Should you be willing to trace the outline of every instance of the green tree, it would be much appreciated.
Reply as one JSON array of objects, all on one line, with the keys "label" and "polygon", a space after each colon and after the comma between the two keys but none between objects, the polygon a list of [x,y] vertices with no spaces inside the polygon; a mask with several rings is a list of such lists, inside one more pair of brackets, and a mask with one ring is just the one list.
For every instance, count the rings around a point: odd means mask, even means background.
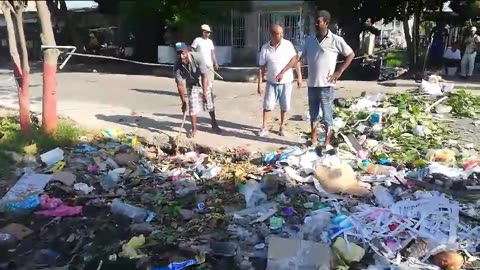
[{"label": "green tree", "polygon": [[[365,20],[369,18],[373,21],[378,21],[382,19],[387,23],[391,21],[395,18],[404,22],[404,30],[411,69],[415,70],[420,68],[420,61],[419,57],[420,53],[419,43],[420,39],[420,24],[424,15],[429,12],[441,10],[444,0],[348,0],[326,1],[317,0],[317,8],[324,9],[330,10],[337,19],[339,25],[344,27],[347,37],[346,39],[355,46],[358,44],[358,37],[362,30],[362,25]],[[408,22],[413,15],[414,19],[412,33],[411,35]]]},{"label": "green tree", "polygon": [[99,11],[103,13],[118,14],[124,23],[120,27],[128,33],[132,33],[135,37],[135,44],[136,58],[140,60],[150,61],[157,58],[157,46],[165,41],[163,39],[165,33],[168,28],[180,28],[184,26],[188,26],[197,27],[207,19],[211,21],[220,21],[229,18],[231,9],[240,10],[245,10],[250,8],[249,1],[209,1],[187,0],[183,1],[165,0],[151,0],[147,1],[143,0],[119,1],[113,0],[95,0],[99,5]]}]

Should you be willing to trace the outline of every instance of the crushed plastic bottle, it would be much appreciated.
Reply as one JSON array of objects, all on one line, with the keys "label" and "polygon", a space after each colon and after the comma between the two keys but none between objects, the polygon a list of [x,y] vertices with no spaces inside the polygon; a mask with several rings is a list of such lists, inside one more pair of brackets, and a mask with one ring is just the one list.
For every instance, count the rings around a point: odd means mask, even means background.
[{"label": "crushed plastic bottle", "polygon": [[375,164],[371,164],[365,167],[365,171],[369,174],[376,175],[390,175],[396,173],[396,169],[394,167],[382,165]]},{"label": "crushed plastic bottle", "polygon": [[381,207],[388,208],[394,204],[395,202],[393,197],[390,193],[388,189],[380,185],[379,185],[372,187],[372,191],[375,197],[376,201]]},{"label": "crushed plastic bottle", "polygon": [[129,218],[136,223],[139,223],[144,222],[148,215],[148,211],[142,208],[141,208],[127,204],[123,202],[119,199],[114,199],[111,205],[111,209],[112,213],[124,216]]}]

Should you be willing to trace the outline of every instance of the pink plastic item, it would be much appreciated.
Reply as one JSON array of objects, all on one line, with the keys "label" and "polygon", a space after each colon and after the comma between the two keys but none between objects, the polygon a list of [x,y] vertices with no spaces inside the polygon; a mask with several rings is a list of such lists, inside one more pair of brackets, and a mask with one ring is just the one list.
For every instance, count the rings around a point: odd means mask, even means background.
[{"label": "pink plastic item", "polygon": [[67,217],[79,215],[82,211],[82,206],[73,206],[75,207],[65,205],[61,205],[54,209],[52,209],[40,211],[35,212],[36,215],[44,217]]},{"label": "pink plastic item", "polygon": [[366,150],[362,149],[357,152],[357,157],[362,160],[366,160],[369,156],[369,152]]},{"label": "pink plastic item", "polygon": [[60,199],[56,198],[52,198],[45,194],[43,196],[42,194],[40,198],[41,204],[41,208],[44,209],[52,209],[57,207],[61,205],[63,205],[63,203]]}]

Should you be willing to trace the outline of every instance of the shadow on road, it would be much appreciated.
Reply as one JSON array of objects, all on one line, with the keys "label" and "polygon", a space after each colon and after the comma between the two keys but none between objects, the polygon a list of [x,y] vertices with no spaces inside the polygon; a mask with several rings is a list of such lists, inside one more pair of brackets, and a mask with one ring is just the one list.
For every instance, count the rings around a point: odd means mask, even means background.
[{"label": "shadow on road", "polygon": [[[98,114],[94,116],[100,120],[120,124],[128,127],[145,129],[151,132],[171,132],[175,133],[179,131],[183,115],[179,114],[154,114],[158,116],[158,120],[146,117],[126,115],[110,115]],[[258,128],[231,122],[219,119],[218,124],[222,127],[223,133],[219,136],[234,137],[248,140],[274,144],[279,144],[288,146],[296,144],[294,142],[276,138],[260,137],[257,136]],[[217,135],[211,128],[210,118],[206,117],[197,117],[197,127],[199,131]],[[190,130],[191,126],[188,119],[184,129]],[[177,121],[172,121],[174,119]]]},{"label": "shadow on road", "polygon": [[178,93],[170,91],[162,90],[146,89],[142,89],[132,88],[131,91],[135,91],[140,93],[149,94],[165,95],[169,96],[173,96],[177,97],[179,96]]}]

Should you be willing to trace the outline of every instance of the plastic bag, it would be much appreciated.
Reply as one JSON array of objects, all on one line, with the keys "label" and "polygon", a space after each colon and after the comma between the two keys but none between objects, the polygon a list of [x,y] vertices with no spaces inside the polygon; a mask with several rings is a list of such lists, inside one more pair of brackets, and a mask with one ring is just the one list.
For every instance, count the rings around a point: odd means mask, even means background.
[{"label": "plastic bag", "polygon": [[267,200],[267,195],[263,192],[261,190],[261,185],[257,182],[254,180],[250,180],[244,185],[240,188],[240,193],[244,195],[245,197],[246,204],[247,208],[249,208],[257,206],[266,202]]},{"label": "plastic bag", "polygon": [[128,243],[127,243],[122,246],[122,250],[119,254],[120,257],[124,257],[132,259],[142,257],[137,250],[145,244],[145,239],[144,235],[141,235],[137,237],[136,236],[131,238]]}]

